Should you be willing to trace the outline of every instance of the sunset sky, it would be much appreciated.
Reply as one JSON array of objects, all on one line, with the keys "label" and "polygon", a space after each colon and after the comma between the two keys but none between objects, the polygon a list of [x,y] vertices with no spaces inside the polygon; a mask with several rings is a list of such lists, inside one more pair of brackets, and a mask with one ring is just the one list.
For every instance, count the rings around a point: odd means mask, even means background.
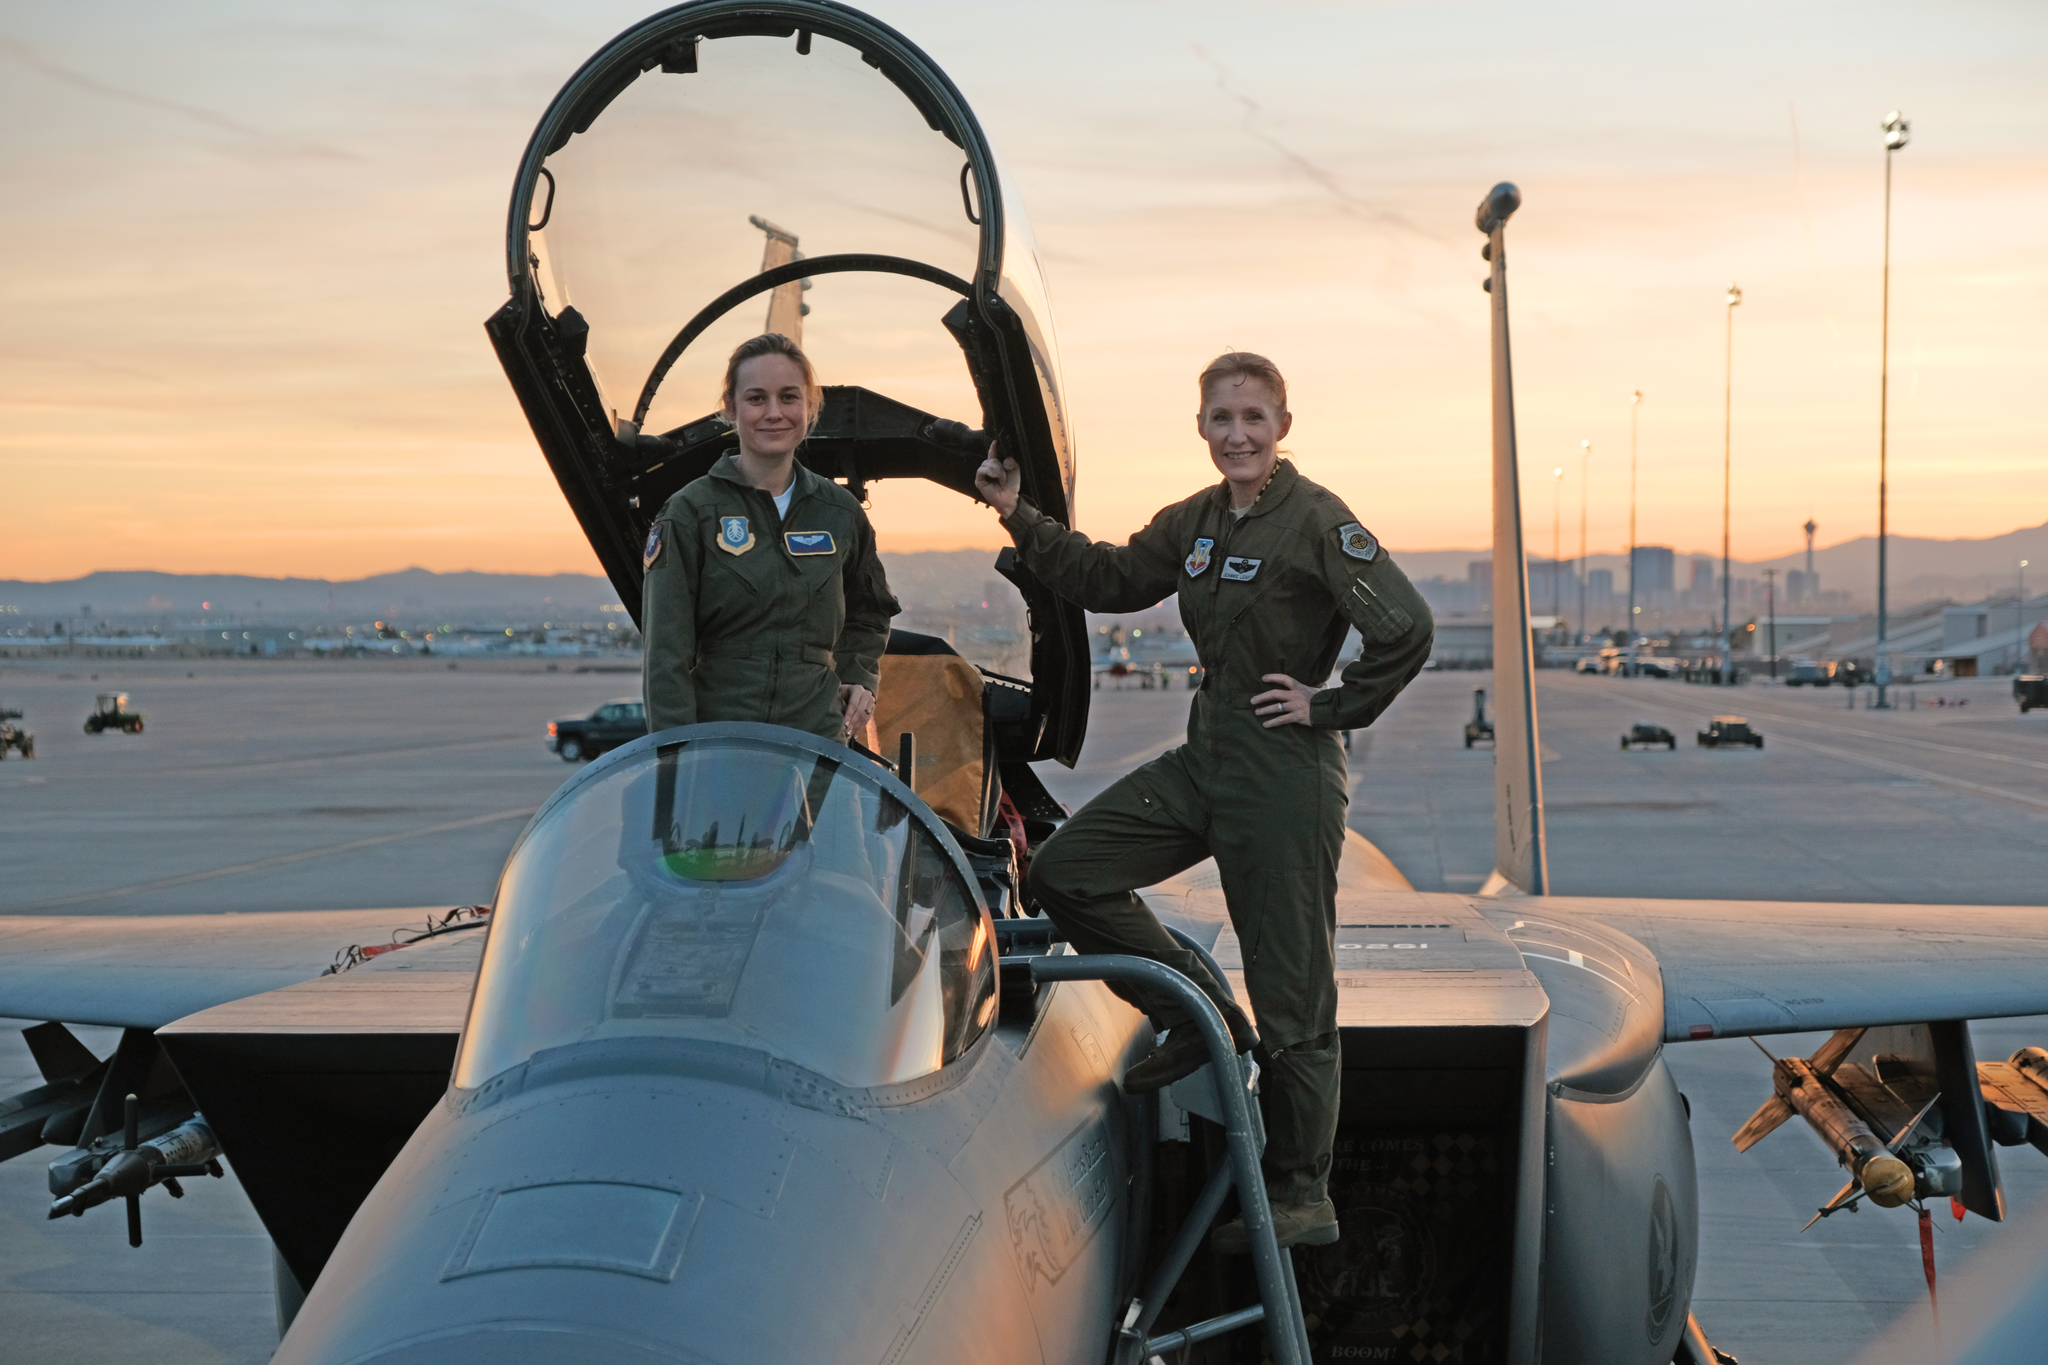
[{"label": "sunset sky", "polygon": [[[1081,455],[1081,527],[1120,540],[1159,506],[1214,478],[1193,432],[1193,374],[1226,345],[1267,352],[1290,374],[1296,458],[1396,550],[1483,546],[1488,535],[1485,300],[1472,207],[1497,179],[1522,186],[1509,252],[1527,515],[1549,523],[1554,465],[1575,527],[1582,438],[1593,441],[1588,504],[1595,552],[1626,545],[1629,391],[1642,388],[1640,539],[1688,550],[1719,545],[1724,287],[1735,279],[1734,552],[1744,558],[1789,552],[1812,515],[1825,545],[1875,530],[1883,114],[1902,108],[1914,137],[1895,165],[1892,313],[1892,530],[1918,536],[1986,536],[2048,520],[2048,6],[2035,3],[1424,4],[870,0],[869,8],[929,51],[964,90],[1024,194],[1051,279]],[[514,163],[549,98],[591,51],[652,8],[644,3],[197,3],[12,6],[0,26],[0,226],[10,254],[0,346],[0,578],[59,579],[108,568],[354,577],[406,566],[532,573],[595,569],[486,342],[481,323],[504,300],[503,227]],[[874,506],[885,549],[998,544],[987,510],[888,496]]]}]

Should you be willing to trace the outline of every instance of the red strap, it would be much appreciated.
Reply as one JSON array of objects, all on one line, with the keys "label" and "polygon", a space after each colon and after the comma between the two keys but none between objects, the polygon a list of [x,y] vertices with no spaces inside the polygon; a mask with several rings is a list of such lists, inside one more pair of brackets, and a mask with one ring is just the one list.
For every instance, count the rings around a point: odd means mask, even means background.
[{"label": "red strap", "polygon": [[1936,1328],[1939,1329],[1939,1311],[1936,1287],[1936,1272],[1933,1237],[1933,1226],[1930,1211],[1923,1205],[1919,1210],[1918,1221],[1923,1267],[1930,1295],[1930,1303]]}]

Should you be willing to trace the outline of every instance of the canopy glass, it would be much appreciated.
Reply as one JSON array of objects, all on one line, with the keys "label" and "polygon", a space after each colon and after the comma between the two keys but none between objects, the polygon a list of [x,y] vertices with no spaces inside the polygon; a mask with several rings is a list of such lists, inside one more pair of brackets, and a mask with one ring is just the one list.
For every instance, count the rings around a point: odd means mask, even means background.
[{"label": "canopy glass", "polygon": [[[590,326],[587,361],[614,419],[632,417],[663,350],[701,308],[764,269],[799,259],[853,253],[894,257],[933,268],[965,283],[974,280],[983,245],[966,151],[928,120],[894,83],[845,42],[810,34],[803,53],[795,39],[744,35],[697,42],[693,72],[646,71],[616,96],[591,126],[547,157],[528,220],[547,224],[529,237],[537,289],[551,314],[573,305]],[[942,285],[882,271],[822,275],[742,300],[691,343],[657,387],[642,429],[667,430],[716,409],[725,359],[739,342],[768,329],[799,336],[827,383],[867,385],[914,406],[978,425],[973,392],[958,348],[938,322],[960,295]]]},{"label": "canopy glass", "polygon": [[643,1036],[703,1039],[757,1050],[854,1087],[882,1086],[928,1075],[962,1054],[995,1013],[994,944],[987,912],[929,814],[900,801],[869,762],[769,727],[726,725],[689,741],[631,748],[575,781],[536,819],[507,864],[454,1080],[470,1089],[541,1051],[589,1040]]}]

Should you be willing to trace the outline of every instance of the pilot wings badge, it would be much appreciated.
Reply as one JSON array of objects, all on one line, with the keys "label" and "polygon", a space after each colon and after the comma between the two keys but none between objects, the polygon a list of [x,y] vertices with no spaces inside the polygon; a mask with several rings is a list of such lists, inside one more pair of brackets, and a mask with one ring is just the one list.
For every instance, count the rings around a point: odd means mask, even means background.
[{"label": "pilot wings badge", "polygon": [[784,533],[785,547],[791,556],[833,555],[837,551],[831,533],[826,531],[806,532],[789,531]]},{"label": "pilot wings badge", "polygon": [[720,518],[720,528],[717,543],[721,550],[734,555],[743,554],[752,549],[756,543],[747,518],[743,516],[729,516]]},{"label": "pilot wings badge", "polygon": [[1190,578],[1200,577],[1209,568],[1211,551],[1215,542],[1211,538],[1199,538],[1194,541],[1192,550],[1184,562],[1184,568]]},{"label": "pilot wings badge", "polygon": [[1360,523],[1352,522],[1344,525],[1338,529],[1340,548],[1349,556],[1369,563],[1375,558],[1379,550],[1379,543]]}]

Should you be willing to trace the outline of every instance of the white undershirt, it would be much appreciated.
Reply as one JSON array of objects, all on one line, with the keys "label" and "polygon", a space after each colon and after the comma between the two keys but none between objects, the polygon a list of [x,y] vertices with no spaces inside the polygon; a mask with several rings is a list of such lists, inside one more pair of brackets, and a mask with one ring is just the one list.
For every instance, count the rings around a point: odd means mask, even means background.
[{"label": "white undershirt", "polygon": [[786,517],[793,496],[795,480],[792,476],[791,482],[782,493],[772,496],[779,517]]}]

